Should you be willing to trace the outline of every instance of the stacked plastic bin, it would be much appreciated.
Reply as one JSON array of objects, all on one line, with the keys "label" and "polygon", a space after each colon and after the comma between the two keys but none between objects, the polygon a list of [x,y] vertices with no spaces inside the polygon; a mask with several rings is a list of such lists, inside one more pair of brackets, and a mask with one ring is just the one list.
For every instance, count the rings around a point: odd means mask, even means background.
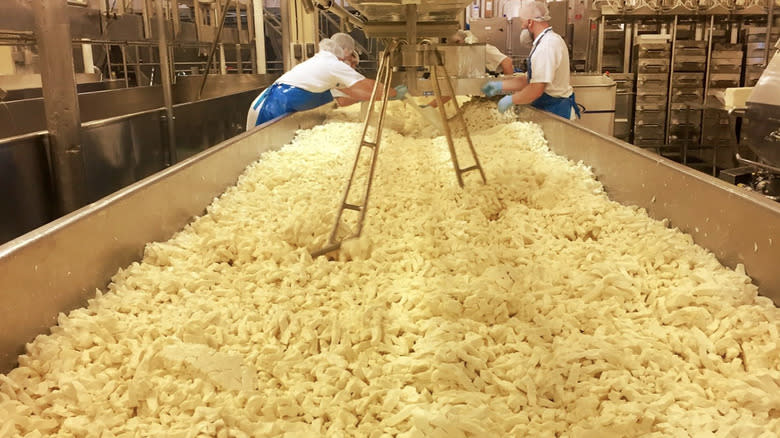
[{"label": "stacked plastic bin", "polygon": [[659,152],[665,143],[667,97],[670,63],[670,42],[651,41],[639,41],[634,49],[634,70],[637,74],[636,79],[635,111],[634,116],[634,144],[641,147],[654,148]]},{"label": "stacked plastic bin", "polygon": [[704,95],[704,79],[706,67],[706,41],[684,40],[675,41],[671,94],[671,104],[669,126],[668,145],[690,148],[699,144],[701,129],[702,112],[701,112]]}]

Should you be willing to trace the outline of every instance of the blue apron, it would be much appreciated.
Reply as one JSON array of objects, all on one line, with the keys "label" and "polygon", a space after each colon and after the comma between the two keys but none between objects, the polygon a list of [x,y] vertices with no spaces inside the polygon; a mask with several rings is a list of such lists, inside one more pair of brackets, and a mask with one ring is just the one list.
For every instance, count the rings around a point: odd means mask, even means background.
[{"label": "blue apron", "polygon": [[330,90],[318,93],[310,92],[300,88],[286,84],[275,83],[262,92],[252,107],[255,111],[262,103],[255,125],[256,126],[286,114],[307,110],[326,104],[334,100]]},{"label": "blue apron", "polygon": [[[578,118],[581,117],[579,108],[575,100],[574,92],[568,97],[553,97],[545,92],[538,98],[531,103],[533,107],[553,113],[566,119],[571,119],[571,110],[573,108]],[[528,59],[527,66],[527,76],[529,84],[532,78],[532,57],[540,41],[552,28],[550,27],[544,30],[536,41]]]}]

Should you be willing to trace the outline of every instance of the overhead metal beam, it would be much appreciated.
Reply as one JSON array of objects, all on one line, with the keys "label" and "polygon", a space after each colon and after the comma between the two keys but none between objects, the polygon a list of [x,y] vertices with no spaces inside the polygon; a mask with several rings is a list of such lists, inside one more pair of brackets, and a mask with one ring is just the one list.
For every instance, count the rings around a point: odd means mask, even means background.
[{"label": "overhead metal beam", "polygon": [[[407,34],[407,23],[403,22],[369,22],[363,25],[363,29],[367,36],[379,38],[406,38]],[[423,37],[446,37],[458,30],[458,21],[443,21],[441,22],[417,22],[416,27],[416,35]]]}]

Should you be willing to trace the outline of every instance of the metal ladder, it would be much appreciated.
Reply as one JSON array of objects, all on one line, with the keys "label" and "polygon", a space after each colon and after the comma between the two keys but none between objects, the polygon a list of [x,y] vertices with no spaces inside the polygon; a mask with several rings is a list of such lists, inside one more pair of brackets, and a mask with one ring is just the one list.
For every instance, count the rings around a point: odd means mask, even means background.
[{"label": "metal ladder", "polygon": [[[478,170],[484,184],[486,182],[486,178],[472,142],[464,117],[461,107],[458,105],[451,79],[442,60],[441,53],[429,44],[423,43],[426,52],[432,50],[436,59],[432,66],[432,77],[434,92],[442,122],[442,126],[446,137],[457,180],[460,186],[463,187],[463,174],[471,171]],[[461,126],[475,164],[465,168],[460,167],[449,122],[455,120],[459,122]],[[445,104],[442,99],[441,87],[439,82],[442,78],[440,73],[442,73],[451,101],[455,107],[455,113],[451,118],[447,118]]]},{"label": "metal ladder", "polygon": [[[392,73],[391,57],[397,46],[398,42],[393,42],[382,54],[375,84],[371,94],[368,110],[366,114],[360,142],[351,172],[338,209],[336,215],[335,221],[325,247],[311,253],[313,258],[320,256],[339,249],[344,240],[359,237],[363,226],[376,165],[387,104],[387,99],[390,88]],[[339,239],[339,231],[342,227],[342,217],[345,210],[350,210],[358,213],[356,229],[346,236]],[[360,169],[368,174],[364,177],[363,191],[360,201],[354,204],[347,202],[353,192],[353,184]],[[382,87],[382,96],[378,113],[374,111],[377,93],[380,86]],[[364,153],[368,154],[368,166],[359,166]],[[376,122],[373,139],[369,140],[371,125]]]},{"label": "metal ladder", "polygon": [[[363,227],[370,192],[374,176],[382,130],[387,104],[387,98],[391,82],[393,69],[391,58],[399,43],[395,40],[382,54],[377,75],[377,80],[373,89],[363,128],[361,139],[349,179],[336,214],[336,218],[327,242],[324,247],[311,253],[313,258],[338,250],[345,240],[359,237]],[[435,52],[436,60],[433,64],[433,76],[434,91],[458,183],[463,188],[463,174],[471,171],[478,170],[484,184],[486,179],[469,134],[462,110],[457,103],[451,81],[444,66],[439,52],[430,47]],[[451,130],[449,124],[450,120],[457,120],[461,125],[475,164],[465,168],[460,167]],[[363,166],[367,174],[363,186],[364,190],[360,202],[355,204],[348,202],[364,151],[370,155],[367,169]],[[339,239],[339,231],[342,227],[342,216],[347,209],[358,213],[356,229],[346,236]],[[456,109],[455,115],[448,119],[441,92],[439,69],[443,72],[451,99]],[[374,140],[368,140],[369,130],[375,114],[374,108],[377,90],[381,83],[382,89],[382,98],[377,116]]]}]

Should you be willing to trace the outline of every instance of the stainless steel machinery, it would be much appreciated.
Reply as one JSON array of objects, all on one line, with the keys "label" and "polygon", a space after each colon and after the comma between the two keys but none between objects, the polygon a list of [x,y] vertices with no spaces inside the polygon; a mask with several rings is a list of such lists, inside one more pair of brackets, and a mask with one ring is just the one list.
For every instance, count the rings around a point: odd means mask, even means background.
[{"label": "stainless steel machinery", "polygon": [[[780,51],[773,56],[771,61],[758,80],[748,99],[744,117],[746,121],[743,136],[744,142],[757,157],[757,160],[749,160],[737,155],[737,160],[755,168],[752,186],[755,190],[775,200],[780,202]],[[780,50],[780,39],[774,47]]]},{"label": "stainless steel machinery", "polygon": [[587,75],[575,74],[570,77],[578,105],[581,107],[581,117],[579,121],[584,127],[609,136],[614,135],[616,102],[616,81],[605,75]]},{"label": "stainless steel machinery", "polygon": [[[430,41],[425,39],[448,38],[460,27],[457,17],[471,1],[455,0],[439,1],[423,0],[415,2],[396,0],[380,2],[360,0],[349,2],[350,6],[368,19],[363,28],[368,37],[376,38],[405,40],[408,44],[402,45],[392,63],[398,71],[404,71],[405,75],[396,75],[392,85],[403,83],[408,86],[412,95],[434,96],[435,92],[433,82],[429,80],[432,64],[437,62],[423,54],[427,51],[432,56]],[[485,59],[485,44],[459,45],[436,44],[436,49],[442,58],[456,94],[461,95],[473,95],[481,93],[480,88],[484,83],[485,77],[484,71],[476,60]],[[444,77],[439,85],[444,87]],[[459,62],[468,58],[470,62]],[[418,45],[424,41],[427,46]]]}]

